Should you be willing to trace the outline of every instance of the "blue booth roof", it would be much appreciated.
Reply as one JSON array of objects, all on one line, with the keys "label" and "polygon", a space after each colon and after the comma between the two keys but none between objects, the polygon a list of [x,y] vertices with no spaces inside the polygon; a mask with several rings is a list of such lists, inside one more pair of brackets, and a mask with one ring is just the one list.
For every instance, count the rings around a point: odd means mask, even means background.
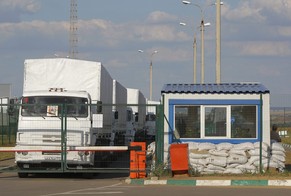
[{"label": "blue booth roof", "polygon": [[190,94],[266,94],[271,92],[263,85],[259,83],[221,83],[219,84],[165,84],[162,89],[161,93],[165,93],[167,94],[172,93],[176,93],[181,94],[179,93]]}]

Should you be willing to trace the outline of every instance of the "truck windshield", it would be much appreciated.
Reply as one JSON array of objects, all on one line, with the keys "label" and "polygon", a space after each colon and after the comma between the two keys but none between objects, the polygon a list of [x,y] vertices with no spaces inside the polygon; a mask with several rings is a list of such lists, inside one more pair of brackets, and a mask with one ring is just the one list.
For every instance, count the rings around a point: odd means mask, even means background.
[{"label": "truck windshield", "polygon": [[54,117],[58,117],[62,115],[62,111],[64,112],[63,115],[65,115],[68,117],[87,117],[88,115],[88,99],[84,98],[76,97],[55,97],[35,96],[33,97],[24,97],[22,98],[22,102],[21,115],[24,116],[29,116]]}]

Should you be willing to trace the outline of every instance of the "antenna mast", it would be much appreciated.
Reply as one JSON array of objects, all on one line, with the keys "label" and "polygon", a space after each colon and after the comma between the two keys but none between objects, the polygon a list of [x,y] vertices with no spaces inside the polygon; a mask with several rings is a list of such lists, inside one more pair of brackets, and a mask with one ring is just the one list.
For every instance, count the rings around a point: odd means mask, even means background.
[{"label": "antenna mast", "polygon": [[69,40],[70,44],[69,53],[69,58],[73,58],[73,59],[77,58],[77,52],[78,54],[77,47],[78,40],[77,33],[77,24],[78,20],[77,15],[77,0],[70,0],[70,35]]}]

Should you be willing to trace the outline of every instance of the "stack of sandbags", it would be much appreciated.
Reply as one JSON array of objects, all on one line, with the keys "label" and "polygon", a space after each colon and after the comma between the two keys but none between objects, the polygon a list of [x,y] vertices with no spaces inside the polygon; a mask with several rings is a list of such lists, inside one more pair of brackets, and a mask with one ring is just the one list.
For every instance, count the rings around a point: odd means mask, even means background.
[{"label": "stack of sandbags", "polygon": [[[284,170],[285,166],[285,151],[281,143],[272,143],[270,147],[265,143],[260,144],[260,142],[253,143],[249,142],[246,142],[238,144],[233,144],[225,142],[216,145],[212,143],[207,142],[201,143],[193,142],[188,143],[189,159],[189,165],[192,170],[199,173],[204,174],[222,173],[227,174],[257,173],[260,168],[260,162],[262,160],[262,165],[264,169],[273,168],[279,169],[280,171]],[[170,153],[169,152],[170,145],[165,143],[164,148],[164,157],[166,168],[171,169]],[[154,142],[148,146],[148,154],[151,155],[155,153]],[[260,160],[260,154],[262,155],[262,159]],[[154,164],[154,159],[151,163]],[[259,149],[262,147],[262,150]]]},{"label": "stack of sandbags", "polygon": [[244,172],[248,158],[246,152],[247,150],[252,149],[253,149],[253,144],[251,143],[243,143],[241,144],[236,144],[231,147],[228,152],[229,156],[227,158],[227,163],[226,170],[223,172],[226,174],[240,174]]},{"label": "stack of sandbags", "polygon": [[[209,143],[199,143],[189,144],[193,148],[189,148],[189,163],[191,168],[203,174],[221,173],[230,174],[255,173],[259,171],[260,167],[260,162],[262,160],[262,165],[265,169],[270,167],[279,168],[284,168],[285,157],[285,153],[284,149],[280,143],[273,144],[271,150],[266,143],[262,143],[261,147],[260,142],[253,143],[249,142],[237,144],[221,143],[216,145]],[[260,155],[262,155],[262,159],[260,160]],[[262,151],[259,149],[262,147]]]},{"label": "stack of sandbags", "polygon": [[[247,152],[249,158],[248,163],[248,165],[254,166],[256,169],[258,171],[260,167],[260,161],[262,161],[262,166],[265,168],[267,168],[269,163],[270,155],[269,147],[266,143],[262,143],[262,150],[260,150],[260,142],[257,142],[253,144],[254,148],[253,149],[249,149]],[[262,156],[262,160],[260,160],[260,153]]]},{"label": "stack of sandbags", "polygon": [[271,144],[271,149],[270,154],[271,154],[269,167],[273,167],[278,169],[279,171],[283,171],[285,169],[285,165],[286,157],[285,150],[281,143],[278,143],[276,142]]}]

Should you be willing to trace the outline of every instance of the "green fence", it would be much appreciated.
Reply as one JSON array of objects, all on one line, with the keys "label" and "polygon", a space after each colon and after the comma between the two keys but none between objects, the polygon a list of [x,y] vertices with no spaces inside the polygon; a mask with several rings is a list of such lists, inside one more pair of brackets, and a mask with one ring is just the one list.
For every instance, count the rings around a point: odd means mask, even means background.
[{"label": "green fence", "polygon": [[[17,146],[9,151],[0,151],[0,172],[9,171],[18,171],[20,177],[25,177],[31,173],[80,173],[89,174],[107,172],[123,172],[128,173],[130,169],[130,163],[129,150],[132,148],[123,148],[130,146],[130,142],[146,142],[147,146],[155,146],[155,153],[147,157],[147,171],[149,171],[153,164],[163,163],[163,107],[160,105],[115,105],[97,104],[93,105],[85,104],[27,104],[23,105],[12,104],[0,105],[1,137],[0,147],[6,148]],[[22,106],[20,122],[18,119],[18,110]],[[16,146],[16,134],[18,137]],[[97,114],[91,116],[92,112]],[[94,128],[91,128],[91,123]]]},{"label": "green fence", "polygon": [[0,136],[0,142],[1,146],[8,146],[15,145],[15,138],[17,129],[18,113],[18,105],[2,104],[0,106],[0,131],[1,129]]}]

